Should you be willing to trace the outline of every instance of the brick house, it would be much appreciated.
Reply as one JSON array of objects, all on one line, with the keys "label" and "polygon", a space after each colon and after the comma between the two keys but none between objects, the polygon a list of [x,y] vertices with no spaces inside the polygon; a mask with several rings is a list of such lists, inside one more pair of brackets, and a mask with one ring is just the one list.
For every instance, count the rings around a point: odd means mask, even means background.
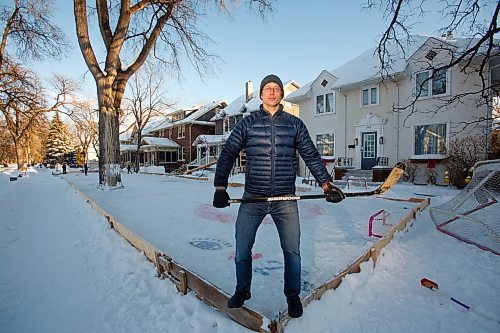
[{"label": "brick house", "polygon": [[193,143],[198,136],[203,135],[215,134],[215,123],[209,120],[215,116],[215,114],[228,105],[224,100],[220,100],[198,107],[194,107],[186,109],[180,109],[168,114],[165,118],[152,124],[143,130],[143,141],[147,141],[149,137],[168,139],[168,141],[155,141],[156,145],[145,142],[146,145],[142,151],[142,155],[144,164],[149,165],[163,166],[167,169],[175,169],[185,166],[192,165],[196,165],[197,157],[197,150]]}]

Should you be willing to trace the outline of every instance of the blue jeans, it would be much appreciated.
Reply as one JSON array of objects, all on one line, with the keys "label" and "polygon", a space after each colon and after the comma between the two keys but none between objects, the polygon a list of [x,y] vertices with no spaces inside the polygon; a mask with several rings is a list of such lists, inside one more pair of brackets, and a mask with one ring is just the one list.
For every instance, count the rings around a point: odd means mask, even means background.
[{"label": "blue jeans", "polygon": [[[240,205],[236,224],[235,236],[236,240],[236,252],[235,261],[237,282],[236,291],[250,291],[252,275],[252,248],[254,244],[257,230],[266,215],[270,214],[277,228],[284,257],[284,293],[286,297],[299,296],[301,287],[301,268],[300,245],[300,231],[298,207],[296,201],[276,201],[274,202],[250,203],[243,203]],[[242,198],[250,198],[255,196],[245,192]]]}]

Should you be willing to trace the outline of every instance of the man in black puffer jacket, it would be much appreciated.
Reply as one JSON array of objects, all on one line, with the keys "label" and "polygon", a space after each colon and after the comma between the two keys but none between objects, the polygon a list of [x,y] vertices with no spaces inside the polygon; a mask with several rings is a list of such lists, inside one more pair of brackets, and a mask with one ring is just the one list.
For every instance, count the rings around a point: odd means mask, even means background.
[{"label": "man in black puffer jacket", "polygon": [[[234,163],[241,150],[245,149],[246,157],[244,199],[258,197],[263,197],[295,194],[296,167],[296,152],[298,151],[313,175],[322,187],[329,202],[339,202],[345,198],[341,190],[334,186],[331,177],[324,166],[320,155],[313,143],[306,127],[300,119],[283,111],[282,100],[284,96],[282,80],[275,75],[268,75],[262,81],[260,87],[260,97],[263,103],[258,111],[244,118],[236,125],[224,146],[218,160],[214,182],[216,190],[214,196],[213,205],[218,208],[229,206],[229,196],[227,192],[228,178]],[[303,311],[299,295],[301,287],[300,228],[297,201],[273,201],[275,202],[242,203],[239,209],[236,225],[236,254],[235,259],[237,283],[235,292],[228,302],[228,308],[238,308],[251,297],[250,291],[252,274],[252,262],[251,253],[258,227],[266,215],[270,214],[277,228],[284,257],[284,293],[287,299],[289,316],[293,318],[301,317]]]}]

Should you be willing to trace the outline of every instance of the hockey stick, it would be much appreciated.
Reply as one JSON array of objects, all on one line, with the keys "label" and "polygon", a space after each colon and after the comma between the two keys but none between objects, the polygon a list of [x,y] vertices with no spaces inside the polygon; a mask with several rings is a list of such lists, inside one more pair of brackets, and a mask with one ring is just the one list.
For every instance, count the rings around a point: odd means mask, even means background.
[{"label": "hockey stick", "polygon": [[[385,193],[388,190],[400,179],[404,172],[405,166],[403,162],[398,162],[393,168],[388,176],[385,180],[379,187],[375,189],[370,191],[358,192],[344,192],[346,197],[352,197],[369,196],[381,194]],[[285,201],[299,200],[310,199],[316,199],[325,198],[325,194],[316,194],[314,195],[294,195],[284,196],[264,197],[244,199],[229,199],[229,203],[253,203],[262,202]]]},{"label": "hockey stick", "polygon": [[492,318],[486,314],[483,313],[475,309],[453,297],[441,291],[438,291],[438,284],[435,282],[426,278],[422,278],[421,280],[421,284],[422,286],[431,290],[452,301],[460,306],[477,315],[485,319],[493,321],[499,324],[500,324],[500,321]]}]

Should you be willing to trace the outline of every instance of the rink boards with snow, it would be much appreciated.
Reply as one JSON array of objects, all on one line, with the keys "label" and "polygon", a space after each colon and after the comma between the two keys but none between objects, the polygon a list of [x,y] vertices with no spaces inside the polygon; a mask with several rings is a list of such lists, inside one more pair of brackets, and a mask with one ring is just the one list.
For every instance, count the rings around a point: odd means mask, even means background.
[{"label": "rink boards with snow", "polygon": [[[234,254],[234,226],[239,205],[235,204],[223,209],[212,208],[213,185],[210,181],[199,181],[168,176],[124,175],[125,188],[120,190],[104,191],[96,189],[96,177],[85,177],[81,175],[72,175],[67,179],[126,227],[188,269],[230,294],[234,291],[235,281]],[[371,247],[379,238],[368,237],[368,222],[371,216],[383,209],[390,214],[386,222],[395,224],[419,204],[402,201],[392,201],[374,197],[356,197],[347,199],[338,204],[329,203],[321,199],[298,201],[301,226],[302,285],[301,296],[305,296],[313,289],[324,284]],[[276,229],[271,219],[268,215],[258,230],[253,252],[252,298],[245,303],[272,320],[287,308],[283,291],[283,258]],[[228,191],[231,198],[240,198],[244,189],[240,187],[230,187]]]}]

